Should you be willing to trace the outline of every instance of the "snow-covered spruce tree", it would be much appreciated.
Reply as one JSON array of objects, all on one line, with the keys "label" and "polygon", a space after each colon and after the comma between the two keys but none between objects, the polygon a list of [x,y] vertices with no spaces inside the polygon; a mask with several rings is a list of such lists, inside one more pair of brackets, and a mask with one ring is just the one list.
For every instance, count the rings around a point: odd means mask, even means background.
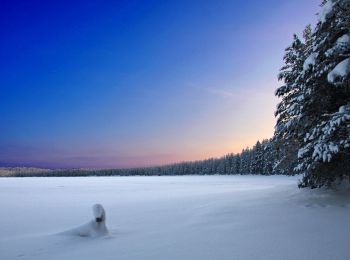
[{"label": "snow-covered spruce tree", "polygon": [[251,152],[253,153],[252,157],[251,166],[251,173],[256,174],[262,174],[263,172],[263,154],[264,152],[263,147],[260,142],[261,141],[257,141]]},{"label": "snow-covered spruce tree", "polygon": [[273,138],[270,145],[271,153],[270,159],[272,163],[272,174],[276,174],[291,175],[295,174],[294,169],[297,164],[297,154],[299,143],[294,140],[285,142],[281,139]]},{"label": "snow-covered spruce tree", "polygon": [[266,139],[262,141],[263,151],[264,149],[263,156],[263,172],[261,172],[265,175],[269,175],[273,174],[273,167],[275,163],[276,160],[274,146],[272,139]]},{"label": "snow-covered spruce tree", "polygon": [[[304,60],[302,72],[299,66],[288,71],[287,76],[282,76],[283,80],[292,88],[296,88],[299,94],[288,94],[288,87],[277,90],[276,94],[283,99],[277,111],[278,119],[276,135],[287,141],[289,137],[295,136],[301,147],[298,152],[299,163],[295,170],[305,175],[298,187],[309,187],[314,188],[331,185],[335,181],[350,177],[350,65],[350,0],[329,0],[323,2],[318,24],[312,34],[309,47],[307,41],[301,56]],[[295,95],[297,98],[289,98],[289,95]],[[286,77],[291,74],[291,78]]]},{"label": "snow-covered spruce tree", "polygon": [[297,162],[297,152],[303,140],[305,128],[310,124],[308,118],[303,116],[303,108],[305,100],[308,96],[307,87],[301,76],[304,70],[304,65],[310,52],[312,45],[312,32],[311,27],[309,24],[304,31],[302,40],[296,35],[293,36],[293,42],[285,51],[284,60],[285,64],[281,69],[277,79],[285,83],[275,91],[275,95],[282,99],[278,105],[275,114],[277,120],[274,137],[271,141],[273,145],[276,160],[272,171],[277,174],[291,174]]},{"label": "snow-covered spruce tree", "polygon": [[242,174],[243,175],[252,173],[251,169],[252,155],[251,149],[247,148],[245,149],[243,149],[240,155],[241,155],[240,158],[241,159],[240,164],[240,174]]}]

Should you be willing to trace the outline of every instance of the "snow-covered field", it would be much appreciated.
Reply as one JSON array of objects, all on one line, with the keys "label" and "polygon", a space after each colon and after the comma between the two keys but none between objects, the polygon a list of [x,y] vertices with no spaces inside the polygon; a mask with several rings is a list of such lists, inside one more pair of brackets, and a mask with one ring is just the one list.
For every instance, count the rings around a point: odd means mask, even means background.
[{"label": "snow-covered field", "polygon": [[[297,177],[270,176],[187,176],[183,177],[104,177],[48,178],[0,178],[0,259],[100,259],[168,259],[279,259],[350,259],[350,193],[346,191],[338,192],[302,190],[297,189]],[[107,224],[111,235],[102,237],[82,237],[60,233],[92,220],[92,212],[91,208],[94,203],[100,203],[105,207]]]}]

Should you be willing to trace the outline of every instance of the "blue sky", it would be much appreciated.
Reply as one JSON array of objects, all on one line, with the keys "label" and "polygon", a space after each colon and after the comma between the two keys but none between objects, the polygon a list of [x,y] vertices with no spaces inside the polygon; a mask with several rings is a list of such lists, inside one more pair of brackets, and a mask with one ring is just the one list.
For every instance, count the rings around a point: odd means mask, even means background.
[{"label": "blue sky", "polygon": [[300,33],[306,24],[315,22],[320,0],[215,1],[210,0],[192,1],[130,1],[5,1],[0,11],[1,29],[0,56],[0,165],[21,165],[47,167],[124,167],[152,165],[178,161],[200,159],[232,152],[239,152],[244,147],[253,145],[256,140],[273,136],[274,118],[273,114],[277,101],[273,95],[274,90],[279,84],[276,79],[279,68],[282,64],[283,50],[290,43],[293,33]]}]

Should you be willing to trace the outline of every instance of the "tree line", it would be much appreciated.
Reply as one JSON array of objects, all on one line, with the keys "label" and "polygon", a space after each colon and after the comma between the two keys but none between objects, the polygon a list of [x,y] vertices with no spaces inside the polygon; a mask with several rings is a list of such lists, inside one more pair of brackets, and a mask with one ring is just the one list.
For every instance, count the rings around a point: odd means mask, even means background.
[{"label": "tree line", "polygon": [[225,175],[236,174],[261,174],[265,175],[278,174],[286,174],[290,173],[291,162],[285,159],[288,157],[283,154],[286,150],[281,148],[273,139],[267,140],[259,141],[251,148],[243,149],[241,153],[235,154],[231,153],[219,158],[212,158],[204,160],[176,163],[167,165],[151,167],[144,167],[124,169],[68,169],[48,170],[44,171],[40,170],[37,171],[31,170],[27,172],[25,170],[13,172],[7,176],[22,177],[66,176],[130,176],[135,175],[144,176],[199,175],[208,175],[221,174]]}]

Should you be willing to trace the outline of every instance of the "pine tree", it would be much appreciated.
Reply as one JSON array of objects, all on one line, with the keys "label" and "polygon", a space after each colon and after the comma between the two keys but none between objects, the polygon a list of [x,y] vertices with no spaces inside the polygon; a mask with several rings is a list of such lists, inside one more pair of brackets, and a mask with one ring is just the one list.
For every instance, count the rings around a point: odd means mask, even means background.
[{"label": "pine tree", "polygon": [[308,118],[302,115],[304,103],[308,96],[306,85],[302,77],[305,68],[312,60],[306,60],[312,45],[312,33],[311,26],[308,24],[303,33],[303,41],[296,35],[293,36],[293,42],[285,51],[284,60],[286,65],[281,68],[278,79],[285,83],[275,91],[275,95],[282,99],[278,105],[275,114],[277,120],[273,142],[276,161],[273,167],[273,172],[279,174],[289,174],[293,173],[293,169],[297,161],[297,153],[303,139],[305,126],[309,124]]},{"label": "pine tree", "polygon": [[303,71],[302,79],[306,82],[309,95],[309,99],[303,104],[303,114],[312,122],[305,129],[305,134],[303,142],[303,146],[299,151],[298,155],[300,162],[296,169],[304,173],[304,177],[299,186],[312,188],[331,185],[336,179],[350,178],[350,158],[349,154],[350,140],[350,89],[349,85],[350,73],[350,1],[346,0],[329,0],[323,2],[323,8],[319,16],[319,21],[313,34],[312,52],[309,57],[314,57],[314,62]]},{"label": "pine tree", "polygon": [[350,159],[349,155],[350,139],[350,34],[350,0],[325,0],[322,5],[323,7],[319,15],[319,21],[312,33],[309,26],[304,30],[304,43],[295,36],[292,46],[287,49],[285,57],[286,66],[282,68],[279,78],[284,81],[285,85],[276,90],[276,95],[282,98],[276,113],[278,117],[275,134],[275,138],[287,148],[294,146],[298,148],[299,163],[295,169],[296,171],[305,174],[299,187],[317,187],[328,186],[338,179],[349,178],[350,174]]},{"label": "pine tree", "polygon": [[256,174],[262,174],[263,172],[263,156],[264,151],[262,146],[260,142],[258,140],[256,144],[253,148],[252,154],[253,153],[251,165],[251,173]]},{"label": "pine tree", "polygon": [[265,175],[269,175],[273,174],[273,167],[275,163],[276,159],[275,155],[274,148],[273,140],[271,139],[269,140],[267,139],[262,141],[263,151],[263,169],[262,173]]}]

